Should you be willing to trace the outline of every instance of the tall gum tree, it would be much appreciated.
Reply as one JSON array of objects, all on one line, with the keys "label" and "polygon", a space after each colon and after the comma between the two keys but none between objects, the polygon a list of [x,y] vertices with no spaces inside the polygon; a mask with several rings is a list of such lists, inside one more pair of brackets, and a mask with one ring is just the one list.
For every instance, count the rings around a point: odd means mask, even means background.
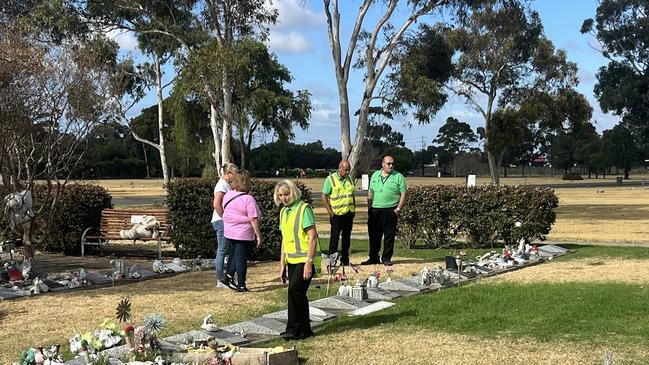
[{"label": "tall gum tree", "polygon": [[647,22],[649,11],[649,2],[642,0],[601,0],[599,4],[594,19],[585,20],[581,29],[581,33],[591,33],[598,44],[592,46],[601,53],[610,63],[600,68],[596,76],[597,80],[594,92],[602,110],[622,117],[622,122],[628,125],[636,136],[646,157],[649,152],[649,29]]},{"label": "tall gum tree", "polygon": [[[390,0],[381,1],[371,0],[363,0],[356,15],[346,49],[342,47],[340,34],[341,22],[339,0],[322,0],[327,21],[327,30],[339,95],[341,135],[342,158],[349,160],[353,171],[355,171],[363,146],[367,129],[372,100],[382,99],[376,95],[377,86],[385,71],[389,66],[395,52],[409,28],[420,18],[437,10],[461,9],[489,2],[477,0],[410,0],[406,1]],[[355,53],[359,59],[356,66],[364,70],[364,87],[357,113],[358,117],[354,142],[351,139],[351,117],[348,84]],[[364,29],[367,13],[381,7],[382,14],[377,21],[367,29]],[[393,24],[393,17],[399,3],[404,4],[408,15],[400,24]]]},{"label": "tall gum tree", "polygon": [[454,60],[454,70],[450,79],[446,85],[452,92],[461,97],[483,117],[486,138],[485,147],[489,163],[492,184],[499,184],[500,168],[504,152],[497,133],[492,133],[494,126],[493,117],[496,110],[504,108],[516,109],[542,95],[558,95],[563,91],[578,84],[576,64],[568,61],[564,50],[556,50],[549,39],[545,38],[539,15],[519,2],[514,1],[468,13],[458,27],[447,31],[447,40],[455,51]]}]

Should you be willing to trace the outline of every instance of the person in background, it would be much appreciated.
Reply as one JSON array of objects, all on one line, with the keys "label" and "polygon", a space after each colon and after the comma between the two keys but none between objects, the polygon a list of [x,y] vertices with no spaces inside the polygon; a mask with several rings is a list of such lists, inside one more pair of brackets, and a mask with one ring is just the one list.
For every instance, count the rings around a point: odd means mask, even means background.
[{"label": "person in background", "polygon": [[382,158],[382,169],[374,172],[371,178],[367,199],[368,205],[369,258],[360,264],[367,265],[378,264],[382,237],[383,239],[383,252],[381,258],[381,262],[388,267],[392,265],[392,257],[399,213],[405,204],[407,188],[405,178],[401,173],[394,171],[394,160],[392,156],[387,155]]},{"label": "person in background", "polygon": [[217,237],[217,245],[215,261],[217,288],[225,288],[226,286],[221,282],[224,277],[224,266],[225,258],[230,252],[230,248],[224,238],[224,227],[222,219],[223,211],[222,200],[223,202],[223,196],[231,189],[229,184],[232,178],[238,171],[238,167],[232,163],[228,163],[223,166],[223,173],[221,177],[218,181],[214,189],[213,208],[213,212],[211,222]]},{"label": "person in background", "polygon": [[[250,254],[255,247],[260,248],[262,239],[259,222],[260,212],[257,202],[249,193],[251,186],[250,174],[246,171],[240,171],[231,179],[231,190],[226,193],[223,198],[223,207],[224,237],[232,248],[233,253],[229,260],[226,276],[221,283],[239,292],[250,292],[246,285],[247,263]],[[236,284],[233,279],[236,271],[237,277]]]},{"label": "person in background", "polygon": [[331,255],[338,251],[338,242],[341,237],[340,265],[347,266],[350,264],[349,256],[350,250],[351,233],[355,214],[355,200],[354,196],[355,188],[354,183],[349,174],[351,168],[350,163],[346,160],[342,160],[339,164],[337,172],[333,173],[326,178],[323,185],[321,197],[322,202],[330,218],[331,231],[329,249],[328,254]]},{"label": "person in background", "polygon": [[280,228],[282,235],[280,262],[280,279],[284,284],[288,279],[288,320],[285,332],[280,335],[286,340],[297,339],[303,339],[314,336],[310,323],[309,306],[307,291],[312,279],[316,267],[320,267],[320,254],[316,251],[318,240],[314,215],[311,206],[301,200],[301,192],[294,183],[289,180],[283,180],[277,183],[274,192],[274,200],[276,204],[283,206],[280,213]]}]

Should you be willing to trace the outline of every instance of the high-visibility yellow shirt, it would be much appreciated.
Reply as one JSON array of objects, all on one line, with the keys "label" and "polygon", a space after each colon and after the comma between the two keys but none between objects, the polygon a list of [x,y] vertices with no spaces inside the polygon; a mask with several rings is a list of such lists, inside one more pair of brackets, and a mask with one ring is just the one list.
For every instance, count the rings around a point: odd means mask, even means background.
[{"label": "high-visibility yellow shirt", "polygon": [[[287,207],[282,208],[280,215],[280,228],[282,235],[282,243],[284,250],[284,261],[291,264],[306,263],[308,258],[309,238],[306,229],[312,227],[315,223],[312,209],[310,205],[298,199],[294,203]],[[320,256],[319,247],[316,247],[316,251],[313,259],[316,269],[320,269]]]},{"label": "high-visibility yellow shirt", "polygon": [[336,171],[326,178],[323,187],[323,193],[329,196],[329,202],[335,215],[343,215],[349,212],[355,212],[355,202],[354,193],[355,189],[354,184],[350,177],[341,178]]}]

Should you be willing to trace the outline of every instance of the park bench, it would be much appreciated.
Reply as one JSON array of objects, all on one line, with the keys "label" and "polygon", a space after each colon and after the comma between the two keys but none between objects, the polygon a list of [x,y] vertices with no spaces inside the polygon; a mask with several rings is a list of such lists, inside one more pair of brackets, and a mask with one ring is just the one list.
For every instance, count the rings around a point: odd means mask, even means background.
[{"label": "park bench", "polygon": [[[158,258],[161,259],[161,246],[162,242],[166,242],[170,239],[168,235],[169,230],[168,213],[167,209],[147,210],[125,209],[104,209],[101,216],[100,227],[88,227],[83,233],[81,239],[81,256],[85,257],[85,246],[97,246],[101,249],[108,241],[133,241],[133,245],[138,241],[156,241],[158,245]],[[157,237],[145,237],[133,239],[125,239],[120,236],[120,230],[129,230],[144,216],[154,216],[160,224]]]}]

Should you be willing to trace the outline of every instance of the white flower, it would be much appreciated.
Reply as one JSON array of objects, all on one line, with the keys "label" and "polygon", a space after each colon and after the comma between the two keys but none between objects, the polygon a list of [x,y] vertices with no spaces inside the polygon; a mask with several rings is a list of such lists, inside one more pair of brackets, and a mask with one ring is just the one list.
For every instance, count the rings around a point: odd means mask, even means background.
[{"label": "white flower", "polygon": [[519,227],[523,224],[519,221],[518,221],[514,223],[515,227]]}]

